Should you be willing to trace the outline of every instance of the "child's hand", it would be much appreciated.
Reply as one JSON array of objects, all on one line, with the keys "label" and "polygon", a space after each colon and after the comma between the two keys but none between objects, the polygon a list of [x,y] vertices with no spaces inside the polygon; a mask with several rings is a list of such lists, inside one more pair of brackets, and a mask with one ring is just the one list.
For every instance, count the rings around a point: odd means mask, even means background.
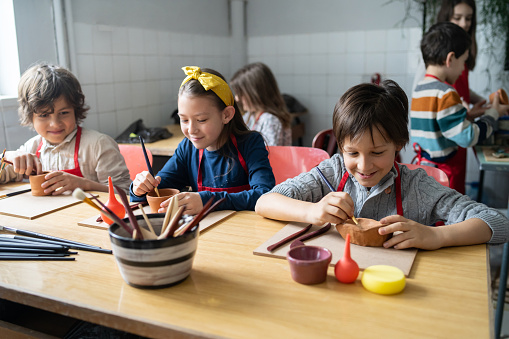
[{"label": "child's hand", "polygon": [[[199,193],[193,192],[184,192],[176,195],[178,199],[178,203],[179,207],[184,205],[185,207],[183,214],[194,215],[198,214],[203,208],[203,205],[201,197]],[[165,205],[166,201],[161,204],[161,205]]]},{"label": "child's hand", "polygon": [[321,225],[329,222],[336,224],[342,223],[350,218],[354,213],[354,203],[350,195],[344,192],[331,192],[321,199],[319,202],[312,204],[308,214],[308,219],[312,224]]},{"label": "child's hand", "polygon": [[435,227],[426,226],[398,215],[393,215],[381,219],[379,222],[387,226],[380,227],[379,234],[383,235],[399,231],[403,233],[395,235],[384,243],[384,248],[394,247],[395,249],[416,248],[432,250],[442,247],[439,232],[437,232]]},{"label": "child's hand", "polygon": [[60,195],[67,191],[72,191],[77,188],[81,188],[84,187],[85,183],[83,178],[65,172],[59,171],[48,173],[45,177],[46,181],[40,186],[44,189],[44,193],[50,193],[53,195]]},{"label": "child's hand", "polygon": [[13,164],[14,172],[25,175],[31,175],[33,171],[38,174],[42,174],[42,165],[38,157],[33,154],[29,153],[19,154],[10,159],[6,155],[7,160],[10,160]]},{"label": "child's hand", "polygon": [[469,110],[467,106],[467,118],[469,121],[473,121],[478,117],[484,115],[485,111],[490,107],[488,106],[483,106],[486,104],[486,100],[481,100],[483,101],[478,102],[470,109]]},{"label": "child's hand", "polygon": [[493,108],[495,108],[499,114],[499,116],[505,116],[509,115],[509,105],[504,105],[500,103],[500,99],[498,91],[495,95],[492,105]]},{"label": "child's hand", "polygon": [[154,178],[148,171],[144,171],[138,174],[137,174],[133,183],[133,190],[134,194],[138,196],[142,196],[150,192],[161,183],[161,177],[157,176]]}]

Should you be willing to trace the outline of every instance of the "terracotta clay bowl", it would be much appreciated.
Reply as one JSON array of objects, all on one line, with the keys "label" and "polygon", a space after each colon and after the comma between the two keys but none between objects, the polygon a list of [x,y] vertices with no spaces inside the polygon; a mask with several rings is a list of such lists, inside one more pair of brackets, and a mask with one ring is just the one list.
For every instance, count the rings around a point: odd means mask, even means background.
[{"label": "terracotta clay bowl", "polygon": [[29,176],[29,180],[31,187],[31,194],[34,196],[44,196],[51,195],[51,193],[44,193],[44,189],[40,186],[46,181],[45,177],[49,172],[43,172],[42,174],[38,175],[31,175]]},{"label": "terracotta clay bowl", "polygon": [[507,105],[509,104],[509,99],[507,94],[504,89],[498,89],[498,90],[489,95],[489,101],[492,103],[494,100],[496,92],[497,93],[499,93],[500,104]]},{"label": "terracotta clay bowl", "polygon": [[343,238],[345,239],[347,234],[350,234],[350,242],[357,245],[363,246],[374,247],[378,247],[383,246],[383,243],[391,237],[391,234],[381,235],[378,233],[378,229],[383,225],[377,221],[372,219],[364,218],[357,218],[359,225],[356,225],[351,219],[347,220],[344,224],[337,224],[336,228]]},{"label": "terracotta clay bowl", "polygon": [[331,252],[326,248],[318,246],[298,246],[289,250],[287,254],[287,259],[289,263],[292,277],[294,281],[303,284],[316,284],[324,282],[326,280],[328,267],[332,258]]},{"label": "terracotta clay bowl", "polygon": [[160,196],[158,197],[156,192],[155,191],[151,191],[151,192],[147,194],[147,200],[150,207],[150,212],[153,213],[158,213],[158,211],[162,202],[179,193],[180,193],[180,191],[176,189],[168,188],[164,188],[162,189],[158,189]]},{"label": "terracotta clay bowl", "polygon": [[[199,234],[197,225],[189,231],[180,236],[161,239],[141,240],[133,239],[126,230],[114,222],[109,228],[109,234],[113,253],[121,275],[126,283],[136,288],[161,288],[175,285],[185,280],[191,272],[194,258],[196,252]],[[165,214],[151,214],[147,216],[156,233],[160,233]],[[143,217],[139,215],[135,217],[140,227],[149,229]],[[125,217],[124,222],[130,225],[129,219]]]}]

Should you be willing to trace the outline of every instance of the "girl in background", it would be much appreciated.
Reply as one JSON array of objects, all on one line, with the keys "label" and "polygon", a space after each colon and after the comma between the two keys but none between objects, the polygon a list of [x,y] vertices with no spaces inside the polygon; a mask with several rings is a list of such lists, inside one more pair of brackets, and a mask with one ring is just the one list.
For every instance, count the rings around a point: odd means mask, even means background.
[{"label": "girl in background", "polygon": [[[268,154],[262,136],[257,132],[249,131],[234,100],[231,90],[221,74],[211,69],[201,69],[193,65],[182,68],[187,76],[181,84],[178,100],[178,114],[180,118],[182,132],[186,137],[179,145],[175,153],[155,178],[147,171],[138,174],[131,187],[131,201],[145,201],[145,195],[156,187],[161,188],[176,188],[182,191],[190,185],[192,192],[178,193],[179,206],[185,205],[184,214],[196,215],[211,197],[216,201],[222,198],[227,198],[218,209],[243,210],[253,210],[257,200],[264,193],[268,192],[276,183],[268,158]],[[165,212],[169,204],[169,199],[162,203],[159,212]]]},{"label": "girl in background", "polygon": [[252,63],[242,68],[235,73],[231,81],[232,88],[235,93],[237,101],[241,103],[241,107],[245,112],[244,119],[248,127],[261,133],[265,140],[268,146],[290,146],[292,141],[291,130],[291,116],[287,109],[283,98],[280,92],[275,78],[269,67],[262,63]]}]

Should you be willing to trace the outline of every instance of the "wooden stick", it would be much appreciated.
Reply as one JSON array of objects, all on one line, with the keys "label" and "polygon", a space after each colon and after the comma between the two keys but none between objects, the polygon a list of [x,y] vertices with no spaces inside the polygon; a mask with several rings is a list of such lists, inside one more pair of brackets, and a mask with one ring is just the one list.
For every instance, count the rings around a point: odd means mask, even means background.
[{"label": "wooden stick", "polygon": [[182,215],[185,208],[184,206],[180,206],[179,208],[171,220],[168,227],[166,227],[165,231],[159,235],[158,239],[162,239],[172,237],[174,233],[178,226],[178,223]]},{"label": "wooden stick", "polygon": [[144,210],[143,209],[143,205],[141,204],[139,204],[138,207],[140,210],[148,227],[150,230],[154,235],[156,234],[151,223],[150,223],[149,219],[146,214]]},{"label": "wooden stick", "polygon": [[161,231],[160,235],[164,233],[172,217],[172,215],[173,207],[176,201],[178,205],[178,200],[175,199],[177,199],[176,196],[174,196],[170,198],[170,201],[168,205],[161,229]]},{"label": "wooden stick", "polygon": [[175,236],[178,236],[183,234],[194,227],[203,217],[203,216],[208,210],[211,205],[214,199],[212,196],[202,209],[187,226],[180,230],[178,235],[176,231]]}]

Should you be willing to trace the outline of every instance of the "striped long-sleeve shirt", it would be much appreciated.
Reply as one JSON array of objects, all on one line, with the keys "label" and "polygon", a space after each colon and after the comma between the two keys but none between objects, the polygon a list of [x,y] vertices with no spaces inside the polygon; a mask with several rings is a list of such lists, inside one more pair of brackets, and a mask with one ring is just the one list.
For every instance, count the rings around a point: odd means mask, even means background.
[{"label": "striped long-sleeve shirt", "polygon": [[499,114],[493,109],[488,109],[485,114],[472,123],[467,118],[467,111],[455,89],[451,86],[437,80],[427,78],[417,84],[412,96],[411,111],[411,140],[418,143],[425,152],[430,156],[431,160],[442,162],[452,156],[459,146],[467,148],[474,145],[490,136],[496,128],[496,120]]}]

